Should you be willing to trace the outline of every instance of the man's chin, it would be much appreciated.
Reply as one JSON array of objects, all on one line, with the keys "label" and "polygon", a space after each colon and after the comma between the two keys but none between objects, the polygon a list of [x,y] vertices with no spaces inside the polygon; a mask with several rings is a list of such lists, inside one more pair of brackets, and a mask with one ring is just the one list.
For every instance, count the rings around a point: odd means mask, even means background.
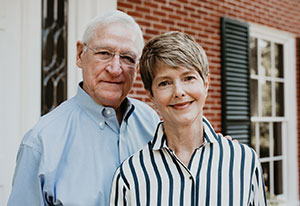
[{"label": "man's chin", "polygon": [[116,108],[119,107],[121,103],[122,103],[125,98],[125,97],[120,94],[108,94],[104,95],[101,95],[101,103],[104,107],[105,106]]}]

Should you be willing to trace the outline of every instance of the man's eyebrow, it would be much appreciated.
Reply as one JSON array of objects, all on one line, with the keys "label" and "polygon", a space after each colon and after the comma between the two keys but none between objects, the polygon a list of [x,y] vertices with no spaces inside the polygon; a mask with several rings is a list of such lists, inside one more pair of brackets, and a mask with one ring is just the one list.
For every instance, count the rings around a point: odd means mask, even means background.
[{"label": "man's eyebrow", "polygon": [[115,49],[109,46],[107,46],[97,45],[96,47],[95,45],[95,50],[105,49],[108,50],[112,51]]},{"label": "man's eyebrow", "polygon": [[[114,52],[118,49],[110,46],[105,46],[99,45],[95,47],[95,50],[100,50],[102,49]],[[123,50],[125,51],[121,51],[120,54],[127,54],[133,57],[137,57],[137,54],[135,52],[128,50]]]},{"label": "man's eyebrow", "polygon": [[137,57],[137,54],[131,51],[124,51],[126,52],[121,52],[121,54],[127,54],[135,58]]}]

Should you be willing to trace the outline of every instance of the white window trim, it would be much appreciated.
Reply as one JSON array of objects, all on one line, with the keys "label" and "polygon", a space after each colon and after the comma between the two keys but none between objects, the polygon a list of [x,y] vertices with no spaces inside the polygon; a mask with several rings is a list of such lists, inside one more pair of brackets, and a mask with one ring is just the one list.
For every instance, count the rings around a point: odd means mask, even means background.
[{"label": "white window trim", "polygon": [[285,82],[285,102],[286,120],[289,124],[283,127],[283,132],[286,132],[289,141],[283,141],[283,154],[287,156],[285,156],[285,163],[283,166],[283,176],[285,184],[283,189],[286,196],[279,196],[279,199],[282,203],[279,205],[299,205],[300,203],[298,197],[298,182],[299,184],[298,175],[298,168],[297,149],[298,143],[297,138],[297,119],[296,78],[296,66],[295,35],[285,32],[259,25],[250,23],[250,36],[251,36],[281,43],[284,45],[284,68],[288,68],[289,72],[285,72],[286,81]]}]

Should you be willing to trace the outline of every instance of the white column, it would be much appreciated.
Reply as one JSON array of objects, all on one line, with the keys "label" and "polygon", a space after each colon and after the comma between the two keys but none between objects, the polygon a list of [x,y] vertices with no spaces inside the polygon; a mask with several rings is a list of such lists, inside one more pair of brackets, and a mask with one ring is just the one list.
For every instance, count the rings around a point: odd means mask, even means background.
[{"label": "white column", "polygon": [[89,20],[105,11],[110,10],[117,9],[117,0],[109,0],[111,1],[103,0],[84,0],[86,1],[79,0],[69,1],[68,29],[68,99],[76,94],[78,84],[82,79],[81,75],[81,71],[76,65],[76,44],[77,40],[81,40],[84,30]]},{"label": "white column", "polygon": [[0,94],[1,98],[0,105],[0,188],[0,205],[6,205],[11,188],[17,151],[20,141],[25,132],[36,122],[40,115],[40,64],[41,52],[40,48],[41,28],[40,18],[41,14],[41,1],[35,0],[29,0],[25,1],[19,0],[0,0],[0,43],[1,47],[0,54]]}]

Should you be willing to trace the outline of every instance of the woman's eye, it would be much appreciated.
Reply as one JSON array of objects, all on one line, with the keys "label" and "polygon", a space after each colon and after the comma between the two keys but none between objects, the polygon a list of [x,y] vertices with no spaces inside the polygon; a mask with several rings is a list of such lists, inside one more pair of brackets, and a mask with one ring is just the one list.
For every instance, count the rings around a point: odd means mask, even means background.
[{"label": "woman's eye", "polygon": [[192,76],[188,76],[184,78],[186,79],[184,80],[188,81],[196,79],[196,77]]},{"label": "woman's eye", "polygon": [[167,86],[168,84],[168,82],[166,81],[162,81],[164,82],[161,82],[157,85],[160,86]]}]

